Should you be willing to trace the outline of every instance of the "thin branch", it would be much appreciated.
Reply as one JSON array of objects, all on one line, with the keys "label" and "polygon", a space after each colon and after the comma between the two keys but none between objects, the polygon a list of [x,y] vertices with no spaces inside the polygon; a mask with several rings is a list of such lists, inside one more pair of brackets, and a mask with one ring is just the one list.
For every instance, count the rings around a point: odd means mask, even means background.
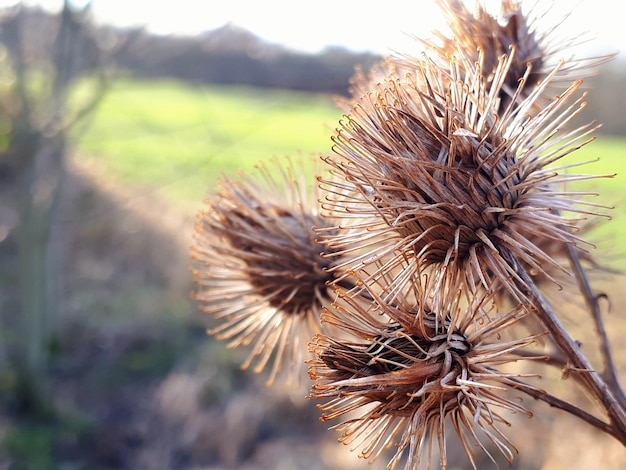
[{"label": "thin branch", "polygon": [[521,281],[520,287],[532,303],[540,320],[550,333],[556,344],[568,358],[571,362],[572,369],[580,374],[580,381],[588,390],[602,405],[615,428],[621,442],[626,445],[626,411],[607,384],[582,352],[577,342],[571,337],[540,292],[530,277],[517,260],[510,252],[503,250],[501,254],[510,264]]},{"label": "thin branch", "polygon": [[615,427],[610,424],[603,421],[586,411],[541,389],[538,389],[517,379],[511,379],[512,387],[523,392],[536,399],[544,402],[553,407],[560,409],[573,415],[619,440],[623,442],[623,434]]},{"label": "thin branch", "polygon": [[17,96],[20,98],[20,105],[22,109],[20,117],[25,116],[28,120],[32,113],[33,106],[30,101],[30,97],[26,89],[26,84],[28,83],[25,46],[23,37],[24,19],[25,14],[22,7],[19,5],[12,19],[4,28],[11,28],[11,32],[16,40],[17,44],[13,57],[16,77],[15,84]]},{"label": "thin branch", "polygon": [[541,360],[543,364],[557,368],[561,371],[563,375],[571,377],[578,382],[582,383],[584,382],[581,378],[581,374],[571,374],[571,365],[568,361],[567,357],[559,350],[555,350],[550,352],[540,353],[536,353],[525,350],[516,351],[516,355],[517,355],[525,359],[534,360]]},{"label": "thin branch", "polygon": [[620,401],[622,407],[626,406],[626,397],[620,386],[615,367],[610,347],[598,301],[598,297],[592,290],[587,274],[582,266],[577,252],[574,246],[568,245],[567,247],[569,259],[581,292],[592,315],[595,325],[597,334],[599,338],[601,352],[603,363],[603,376]]}]

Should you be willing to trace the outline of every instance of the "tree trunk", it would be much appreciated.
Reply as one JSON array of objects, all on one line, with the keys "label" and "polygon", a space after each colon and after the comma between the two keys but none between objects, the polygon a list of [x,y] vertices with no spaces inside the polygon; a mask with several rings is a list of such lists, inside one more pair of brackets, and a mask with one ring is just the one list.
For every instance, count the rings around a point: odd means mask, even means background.
[{"label": "tree trunk", "polygon": [[[21,309],[18,320],[18,334],[12,349],[17,375],[17,390],[20,407],[24,412],[33,415],[49,414],[53,409],[47,383],[47,367],[51,348],[59,338],[62,295],[62,272],[64,239],[58,232],[60,196],[66,170],[65,156],[68,131],[92,111],[104,92],[105,73],[98,73],[101,87],[87,103],[77,109],[69,106],[68,96],[77,79],[89,73],[85,62],[91,31],[89,19],[90,3],[82,7],[74,8],[69,0],[64,0],[54,41],[37,34],[38,30],[29,26],[27,12],[19,7],[0,22],[5,36],[14,39],[16,47],[6,49],[12,57],[0,66],[13,67],[12,73],[15,77],[15,85],[0,102],[2,112],[11,120],[9,146],[3,156],[10,168],[15,173],[14,192],[20,218],[15,232],[18,240],[19,286]],[[41,89],[28,88],[34,73],[38,78],[43,71],[45,80]],[[98,44],[91,38],[97,64],[101,59]]]},{"label": "tree trunk", "polygon": [[55,286],[48,277],[57,275],[55,267],[49,265],[51,258],[48,251],[51,221],[60,191],[64,165],[58,163],[63,160],[64,136],[58,135],[44,142],[30,161],[30,168],[24,168],[20,188],[20,222],[17,230],[18,248],[20,296],[21,301],[20,334],[16,346],[17,355],[18,381],[17,387],[19,406],[23,412],[39,416],[51,414],[53,408],[49,395],[46,367],[48,363],[50,340],[50,332],[55,330],[49,312],[58,310],[48,302],[57,295],[51,296],[49,288]]}]

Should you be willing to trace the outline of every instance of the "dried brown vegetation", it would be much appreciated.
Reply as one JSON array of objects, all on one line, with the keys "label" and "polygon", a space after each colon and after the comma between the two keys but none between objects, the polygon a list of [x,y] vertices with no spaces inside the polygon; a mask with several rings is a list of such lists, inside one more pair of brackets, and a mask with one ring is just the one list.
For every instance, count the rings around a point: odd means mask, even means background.
[{"label": "dried brown vegetation", "polygon": [[[265,201],[250,178],[229,187],[238,204],[210,200],[211,212],[201,213],[194,252],[202,254],[196,276],[200,299],[212,304],[207,311],[225,322],[214,331],[256,338],[251,355],[264,354],[258,372],[274,353],[273,380],[288,347],[292,358],[302,361],[302,336],[284,332],[306,296],[307,315],[319,325],[310,345],[311,398],[321,400],[322,420],[343,420],[333,425],[344,442],[370,462],[389,453],[388,468],[449,467],[449,440],[458,442],[473,469],[485,459],[495,465],[515,461],[513,415],[533,415],[519,397],[541,401],[626,444],[626,402],[618,378],[597,294],[592,290],[587,269],[597,266],[589,252],[593,245],[584,238],[590,225],[607,217],[609,209],[588,199],[594,194],[570,190],[571,183],[613,175],[587,175],[565,160],[569,154],[593,141],[596,124],[572,125],[586,105],[582,79],[606,58],[588,59],[567,56],[551,42],[551,32],[537,32],[530,14],[517,2],[503,0],[501,12],[489,13],[480,3],[471,11],[462,1],[440,1],[451,31],[425,41],[421,57],[390,57],[372,75],[355,77],[352,97],[340,104],[346,112],[334,135],[332,153],[321,157],[326,165],[319,176],[319,208],[306,209],[316,216],[305,223],[284,223],[305,206],[288,197],[277,206],[275,185]],[[576,319],[595,329],[601,366],[595,366],[567,328],[568,306],[548,299],[546,292],[563,283],[569,297],[585,305],[587,316]],[[560,370],[566,388],[587,393],[594,400],[584,404],[563,396],[561,387],[543,377]],[[231,296],[230,282],[243,282],[244,297]],[[231,264],[226,279],[215,275]],[[295,191],[287,179],[281,193]],[[224,245],[233,263],[223,260]],[[274,241],[287,238],[287,246]]]}]

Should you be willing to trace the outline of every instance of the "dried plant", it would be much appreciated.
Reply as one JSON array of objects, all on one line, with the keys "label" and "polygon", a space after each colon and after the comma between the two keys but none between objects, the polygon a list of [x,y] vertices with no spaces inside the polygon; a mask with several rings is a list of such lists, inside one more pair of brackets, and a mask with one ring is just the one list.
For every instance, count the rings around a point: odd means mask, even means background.
[{"label": "dried plant", "polygon": [[503,340],[503,332],[527,315],[527,311],[519,306],[503,314],[491,315],[494,306],[487,297],[476,297],[472,305],[464,305],[459,296],[452,292],[436,298],[440,301],[435,308],[425,296],[408,305],[388,305],[372,292],[367,293],[369,304],[343,292],[331,311],[323,315],[326,321],[356,338],[342,341],[319,333],[311,343],[318,358],[311,363],[310,375],[315,382],[310,396],[319,399],[332,399],[319,407],[324,411],[323,420],[347,419],[333,428],[342,433],[339,441],[361,449],[360,457],[373,460],[389,447],[397,448],[389,467],[405,459],[405,468],[416,468],[431,460],[435,450],[439,452],[441,465],[446,466],[446,422],[450,423],[471,463],[476,449],[482,449],[496,463],[488,448],[494,446],[509,463],[515,454],[512,445],[499,426],[509,424],[503,412],[531,414],[520,402],[513,391],[523,374],[501,371],[503,365],[521,359],[514,352],[535,343],[535,336]]},{"label": "dried plant", "polygon": [[269,361],[273,363],[268,381],[270,385],[282,369],[286,371],[286,379],[297,383],[304,373],[307,343],[314,334],[320,331],[320,316],[323,303],[333,298],[326,284],[332,278],[325,270],[331,262],[320,255],[313,228],[327,224],[317,213],[317,189],[303,180],[304,172],[290,168],[286,170],[277,161],[272,169],[279,174],[274,177],[266,166],[260,166],[258,171],[263,183],[243,174],[236,181],[224,177],[221,181],[222,192],[207,199],[205,209],[198,214],[192,251],[195,262],[193,272],[197,288],[194,297],[200,303],[201,309],[220,322],[208,332],[221,340],[228,340],[230,347],[253,345],[243,366],[244,370],[256,360],[255,372],[261,372]]},{"label": "dried plant", "polygon": [[[390,446],[396,446],[387,468],[419,469],[438,459],[439,467],[446,468],[449,434],[455,434],[472,467],[477,468],[477,452],[486,454],[495,464],[512,461],[517,449],[503,431],[510,413],[530,415],[519,397],[525,395],[566,412],[626,445],[626,399],[619,383],[596,293],[592,290],[587,269],[598,267],[587,233],[607,216],[609,208],[592,200],[596,194],[572,189],[577,182],[614,176],[579,173],[579,165],[567,163],[565,157],[593,141],[597,124],[573,125],[586,105],[582,79],[606,58],[560,58],[561,48],[513,0],[502,0],[502,11],[496,16],[479,3],[472,12],[462,1],[442,0],[440,4],[452,34],[437,33],[420,57],[389,57],[370,73],[355,75],[350,97],[338,103],[345,114],[334,135],[332,153],[321,157],[326,169],[317,177],[318,187],[306,196],[293,173],[283,172],[280,185],[263,169],[264,186],[247,177],[240,181],[222,180],[223,192],[207,200],[208,208],[199,214],[195,247],[197,299],[221,324],[210,332],[236,346],[255,343],[244,367],[257,358],[260,372],[274,355],[270,384],[289,357],[289,369],[301,370],[309,338],[310,397],[321,400],[322,420],[339,420],[333,427],[341,433],[340,441],[359,449],[361,456],[373,462]],[[568,298],[583,303],[595,328],[602,365],[595,368],[563,324],[569,306],[562,302],[548,302],[550,290],[566,287]],[[527,372],[529,363],[560,369],[568,384],[593,398],[594,409],[556,397],[539,375]]]},{"label": "dried plant", "polygon": [[[461,0],[440,0],[438,3],[450,29],[449,35],[441,32],[436,33],[436,39],[423,41],[426,47],[431,49],[430,53],[444,57],[452,55],[461,55],[473,60],[478,49],[484,54],[483,66],[488,78],[490,73],[496,69],[500,57],[514,50],[512,62],[503,81],[501,99],[505,103],[513,96],[518,86],[518,80],[527,73],[527,82],[534,86],[544,80],[561,60],[565,59],[563,65],[551,79],[555,89],[567,88],[573,80],[585,78],[595,73],[599,65],[609,60],[612,56],[588,57],[577,57],[577,51],[579,46],[589,39],[584,33],[570,40],[559,39],[555,34],[557,27],[567,20],[568,13],[547,30],[542,30],[539,26],[541,18],[546,12],[537,1],[531,8],[526,8],[519,0],[501,0],[500,11],[495,14],[490,13],[480,2],[473,2],[474,8],[467,7],[469,2]],[[523,96],[528,92],[521,92]]]},{"label": "dried plant", "polygon": [[[366,94],[346,117],[335,137],[335,155],[325,159],[339,176],[333,180],[321,180],[325,197],[322,207],[335,218],[361,216],[358,226],[360,236],[344,233],[333,227],[319,231],[324,243],[335,252],[366,252],[351,269],[363,272],[374,257],[362,248],[376,243],[378,255],[396,253],[382,267],[371,273],[372,280],[393,270],[398,282],[391,283],[390,300],[402,294],[406,283],[413,279],[412,273],[432,264],[444,284],[461,282],[472,292],[478,284],[493,290],[495,281],[522,301],[524,287],[507,258],[509,254],[548,278],[551,268],[562,269],[540,246],[555,242],[562,246],[585,243],[577,236],[576,214],[593,214],[594,204],[577,200],[581,193],[569,194],[562,188],[568,183],[592,176],[561,173],[553,164],[576,148],[590,141],[593,124],[563,134],[558,130],[583,109],[582,97],[572,100],[579,86],[578,81],[540,112],[530,114],[551,76],[516,106],[501,111],[499,98],[513,55],[500,57],[493,82],[486,84],[481,65],[452,63],[448,71],[427,59],[414,63],[415,75],[409,73],[404,80],[391,77],[379,85],[377,93]],[[516,95],[520,95],[526,84],[521,80]]]}]

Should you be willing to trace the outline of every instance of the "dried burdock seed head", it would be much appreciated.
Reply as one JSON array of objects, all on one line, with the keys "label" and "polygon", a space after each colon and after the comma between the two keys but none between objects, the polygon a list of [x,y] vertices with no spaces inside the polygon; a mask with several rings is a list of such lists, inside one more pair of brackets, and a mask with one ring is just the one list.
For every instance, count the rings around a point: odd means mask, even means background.
[{"label": "dried burdock seed head", "polygon": [[566,184],[591,176],[572,174],[566,165],[556,166],[559,159],[592,140],[593,123],[568,132],[560,130],[584,108],[584,96],[574,97],[581,82],[576,82],[537,113],[534,107],[557,68],[527,97],[505,110],[499,109],[499,98],[512,58],[510,54],[500,58],[492,81],[486,83],[479,62],[472,70],[467,62],[462,70],[452,62],[445,69],[426,59],[416,63],[415,75],[403,79],[391,77],[379,86],[377,92],[364,96],[343,121],[334,138],[334,155],[325,158],[337,177],[321,181],[324,198],[321,206],[329,214],[345,220],[340,225],[351,229],[343,232],[332,228],[320,231],[320,237],[333,253],[352,253],[351,270],[369,273],[362,278],[368,283],[384,276],[394,276],[386,299],[391,302],[428,267],[433,267],[446,286],[461,282],[472,291],[480,285],[489,290],[503,287],[523,302],[525,289],[511,264],[511,257],[548,278],[553,268],[564,270],[542,247],[545,241],[572,245],[584,243],[576,234],[578,219],[596,212],[594,204],[577,200],[582,193],[566,191]]},{"label": "dried burdock seed head", "polygon": [[322,316],[338,330],[344,330],[356,339],[348,341],[318,334],[310,344],[318,357],[311,362],[310,375],[315,382],[310,397],[329,401],[318,406],[324,412],[322,420],[344,420],[333,428],[341,433],[340,441],[360,451],[360,456],[372,461],[392,446],[398,448],[387,467],[393,469],[404,459],[406,469],[417,469],[431,461],[437,449],[441,467],[446,467],[447,432],[453,430],[473,466],[476,452],[481,450],[495,462],[497,458],[487,449],[493,446],[499,450],[507,461],[512,462],[514,449],[509,440],[500,430],[501,425],[509,426],[503,412],[530,414],[513,394],[512,388],[522,375],[500,371],[502,365],[519,359],[514,352],[533,343],[533,337],[505,341],[499,336],[502,331],[510,328],[523,317],[525,310],[515,309],[501,315],[490,313],[483,300],[464,308],[459,301],[450,301],[433,310],[422,304],[389,306],[370,292],[373,302],[368,306],[358,297],[342,294],[332,310]]},{"label": "dried burdock seed head", "polygon": [[344,96],[336,97],[335,102],[338,108],[343,111],[348,112],[356,105],[361,97],[376,90],[377,85],[387,79],[390,75],[401,76],[410,71],[404,70],[401,65],[402,61],[394,57],[386,57],[378,63],[373,65],[366,71],[357,67],[354,74],[350,79],[349,96],[345,97]]},{"label": "dried burdock seed head", "polygon": [[432,48],[432,52],[443,57],[462,54],[470,61],[474,61],[479,49],[483,56],[483,71],[490,79],[497,66],[501,55],[516,51],[503,83],[502,90],[503,101],[508,101],[514,94],[520,78],[524,76],[528,68],[527,85],[520,95],[524,98],[536,85],[548,76],[560,60],[565,60],[565,65],[561,67],[551,80],[553,85],[565,88],[575,79],[580,79],[592,75],[599,65],[611,59],[613,55],[585,58],[575,57],[575,50],[586,39],[580,36],[574,40],[558,39],[556,28],[567,18],[567,14],[560,20],[556,20],[544,31],[541,27],[541,17],[546,15],[547,11],[540,10],[539,1],[531,8],[522,7],[521,1],[511,0],[503,0],[500,4],[500,11],[494,13],[488,11],[483,2],[479,1],[473,2],[473,8],[465,0],[438,0],[439,4],[450,29],[448,34],[440,32],[436,33],[438,40],[424,41],[427,47]]},{"label": "dried burdock seed head", "polygon": [[224,178],[220,181],[222,191],[207,199],[205,209],[199,213],[195,230],[195,243],[192,248],[196,289],[194,295],[202,310],[213,316],[220,323],[209,332],[221,340],[228,340],[231,347],[253,345],[243,369],[256,360],[255,372],[261,372],[268,362],[273,362],[268,382],[272,383],[282,368],[289,379],[297,379],[303,375],[308,341],[320,328],[319,320],[322,303],[331,298],[327,286],[331,276],[326,270],[330,261],[320,255],[321,248],[315,241],[314,226],[324,226],[325,222],[318,214],[316,208],[318,198],[317,189],[303,183],[304,171],[293,171],[289,165],[285,170],[277,163],[271,170],[280,176],[273,176],[265,166],[259,167],[258,180],[243,174],[239,180]]}]

